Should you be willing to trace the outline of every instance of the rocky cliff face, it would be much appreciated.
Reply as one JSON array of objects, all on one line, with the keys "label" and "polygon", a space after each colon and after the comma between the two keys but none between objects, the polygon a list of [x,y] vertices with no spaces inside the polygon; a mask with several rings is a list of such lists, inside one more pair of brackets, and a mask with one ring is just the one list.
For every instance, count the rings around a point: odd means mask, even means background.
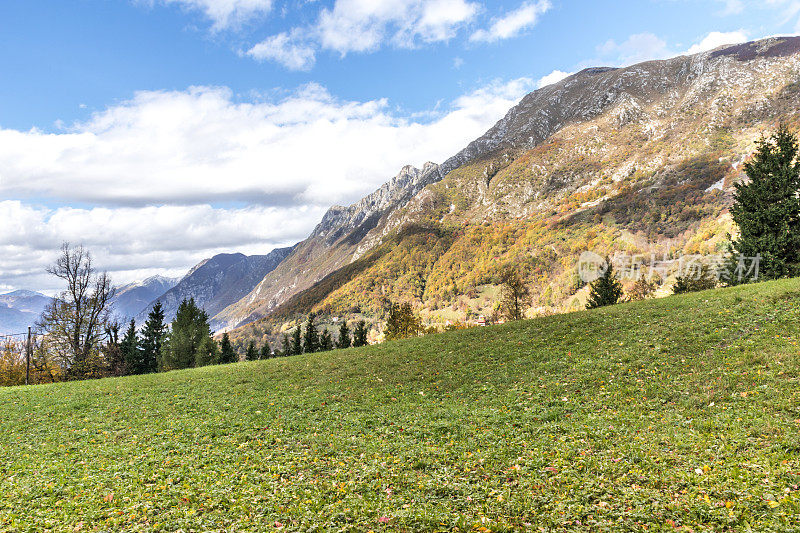
[{"label": "rocky cliff face", "polygon": [[[446,252],[419,267],[417,278],[424,278],[424,290],[414,299],[432,312],[491,281],[491,266],[503,261],[528,262],[542,282],[543,306],[557,310],[573,295],[566,279],[573,252],[589,246],[647,251],[666,246],[689,251],[713,251],[731,225],[725,219],[731,184],[741,177],[741,164],[753,150],[753,141],[780,120],[797,125],[800,102],[800,38],[774,38],[697,54],[619,68],[590,68],[529,94],[490,130],[440,166],[430,164],[420,171],[408,167],[389,183],[354,206],[332,208],[309,239],[242,301],[224,311],[229,322],[247,322],[265,315],[327,275],[363,256],[396,230],[410,224],[457,228]],[[380,287],[379,294],[408,298],[391,266],[377,263],[359,270],[356,279],[340,278],[340,288],[320,297],[320,308],[344,309],[348,303],[370,304],[358,295],[367,287]]]},{"label": "rocky cliff face", "polygon": [[221,325],[234,326],[249,322],[264,316],[293,295],[311,286],[322,278],[354,260],[377,243],[388,230],[386,223],[390,214],[405,206],[411,199],[427,186],[442,179],[438,164],[426,163],[421,170],[411,166],[404,167],[400,173],[376,191],[349,207],[334,206],[328,211],[309,237],[297,245],[290,256],[258,283],[249,294],[214,317]]},{"label": "rocky cliff face", "polygon": [[[143,323],[156,301],[160,301],[164,309],[165,318],[168,322],[173,319],[180,303],[185,299],[193,298],[198,306],[204,309],[211,318],[227,306],[239,300],[251,291],[255,285],[280,264],[291,253],[292,248],[279,248],[266,255],[248,256],[239,253],[233,254],[220,254],[205,260],[195,266],[174,286],[150,302],[137,316],[137,322]],[[226,325],[212,319],[211,323],[213,329],[222,329]]]}]

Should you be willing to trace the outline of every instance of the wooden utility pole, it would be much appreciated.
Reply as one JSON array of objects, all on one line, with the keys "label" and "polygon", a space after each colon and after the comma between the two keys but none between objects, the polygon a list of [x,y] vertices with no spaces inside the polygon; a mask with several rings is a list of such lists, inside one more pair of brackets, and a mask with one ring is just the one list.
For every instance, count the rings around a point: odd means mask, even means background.
[{"label": "wooden utility pole", "polygon": [[27,385],[29,384],[30,372],[31,347],[31,328],[29,325],[28,330],[26,349],[26,377],[25,384]]}]

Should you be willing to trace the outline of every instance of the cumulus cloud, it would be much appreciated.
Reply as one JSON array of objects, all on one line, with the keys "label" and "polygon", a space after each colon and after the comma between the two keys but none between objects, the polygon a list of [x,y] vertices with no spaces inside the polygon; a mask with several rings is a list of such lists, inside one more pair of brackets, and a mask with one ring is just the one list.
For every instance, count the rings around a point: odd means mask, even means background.
[{"label": "cumulus cloud", "polygon": [[548,85],[556,83],[569,76],[573,74],[572,72],[565,72],[558,70],[554,70],[549,74],[544,76],[538,80],[537,84],[537,88],[541,88]]},{"label": "cumulus cloud", "polygon": [[115,283],[125,283],[156,272],[178,275],[183,274],[188,266],[220,251],[239,251],[247,253],[263,253],[276,246],[291,243],[304,237],[307,230],[306,218],[322,216],[322,208],[300,206],[282,209],[259,206],[232,209],[214,208],[208,205],[186,206],[153,206],[138,208],[51,208],[14,201],[2,201],[0,205],[0,226],[9,229],[0,236],[0,271],[3,285],[49,291],[59,288],[58,282],[45,275],[43,267],[54,259],[61,242],[83,243],[95,256],[99,268],[111,270]]},{"label": "cumulus cloud", "polygon": [[748,40],[747,33],[743,30],[728,32],[721,32],[715,31],[711,32],[699,42],[691,46],[687,51],[688,54],[693,54],[708,51],[723,45],[742,43]]},{"label": "cumulus cloud", "polygon": [[385,41],[399,47],[412,48],[419,42],[429,43],[450,40],[461,25],[471,20],[478,12],[479,4],[463,0],[336,0],[332,9],[322,9],[315,31],[321,47],[332,50],[344,55],[350,52],[361,52],[377,50]]},{"label": "cumulus cloud", "polygon": [[142,272],[151,274],[161,269],[184,270],[204,257],[223,251],[264,253],[273,247],[305,238],[331,203],[350,204],[394,176],[405,163],[442,162],[486,130],[535,85],[531,79],[492,83],[462,96],[424,121],[397,113],[386,99],[359,102],[339,100],[319,85],[311,84],[279,99],[240,101],[225,87],[194,87],[184,91],[145,91],[61,132],[0,130],[0,197],[8,199],[0,209],[0,285],[35,289],[45,282],[41,273],[62,240],[85,243],[121,283]]},{"label": "cumulus cloud", "polygon": [[707,51],[726,44],[736,44],[748,41],[748,33],[744,30],[738,30],[729,32],[712,31],[701,38],[687,49],[683,50],[669,46],[666,41],[651,33],[645,33],[633,34],[624,41],[620,43],[610,40],[597,47],[598,57],[590,61],[582,62],[580,66],[588,66],[600,64],[609,64],[615,66],[624,66],[650,60],[664,59],[686,54],[693,54]]},{"label": "cumulus cloud", "polygon": [[208,19],[212,21],[214,29],[221,30],[232,26],[269,12],[272,6],[272,0],[139,0],[151,5],[157,2],[166,5],[177,5],[184,8],[203,12]]},{"label": "cumulus cloud", "polygon": [[470,36],[470,40],[474,42],[493,42],[508,39],[514,37],[523,31],[535,25],[541,15],[548,11],[552,6],[549,0],[540,0],[537,2],[527,2],[523,4],[515,10],[510,12],[504,16],[494,20],[488,29],[479,29]]},{"label": "cumulus cloud", "polygon": [[613,63],[617,65],[628,65],[652,59],[661,59],[673,55],[665,41],[652,33],[644,32],[629,36],[625,41],[618,43],[614,39],[609,40],[597,47],[597,50],[603,58],[612,58]]},{"label": "cumulus cloud", "polygon": [[298,37],[296,34],[291,37],[289,33],[283,32],[282,33],[272,36],[257,44],[246,52],[247,55],[258,60],[272,60],[281,64],[290,70],[307,71],[311,69],[315,62],[315,51],[313,47],[298,41]]}]

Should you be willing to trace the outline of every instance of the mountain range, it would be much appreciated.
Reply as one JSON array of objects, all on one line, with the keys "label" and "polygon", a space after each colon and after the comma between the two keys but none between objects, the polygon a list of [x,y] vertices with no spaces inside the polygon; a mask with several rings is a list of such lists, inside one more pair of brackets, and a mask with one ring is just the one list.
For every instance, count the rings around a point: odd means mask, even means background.
[{"label": "mountain range", "polygon": [[0,334],[16,334],[25,333],[29,326],[33,327],[37,319],[51,299],[43,294],[27,290],[19,290],[0,295]]},{"label": "mountain range", "polygon": [[440,165],[429,163],[422,169],[407,167],[379,190],[350,207],[332,207],[311,235],[243,299],[219,313],[217,319],[234,328],[236,342],[274,340],[303,314],[314,310],[324,315],[379,316],[387,300],[412,301],[426,321],[440,324],[450,320],[466,320],[491,311],[497,296],[496,276],[500,267],[510,263],[523,272],[535,295],[533,313],[553,313],[582,307],[587,288],[577,279],[575,265],[581,252],[644,254],[716,253],[725,249],[726,235],[734,230],[728,211],[733,183],[743,178],[742,164],[754,150],[754,141],[781,121],[797,129],[800,104],[800,37],[769,39],[620,68],[589,68],[528,94],[486,133]]},{"label": "mountain range", "polygon": [[713,254],[722,251],[733,226],[728,212],[734,182],[743,179],[742,165],[754,150],[754,141],[782,121],[796,130],[800,125],[800,37],[779,37],[620,68],[588,68],[527,95],[490,129],[445,162],[405,167],[379,189],[350,206],[332,206],[308,238],[292,247],[276,249],[266,255],[220,254],[195,265],[181,280],[154,278],[120,289],[115,301],[119,312],[142,323],[155,301],[161,302],[170,321],[182,300],[191,297],[206,310],[216,331],[230,331],[238,348],[249,340],[274,342],[303,315],[314,310],[325,320],[338,316],[379,319],[388,300],[411,302],[428,324],[470,320],[492,311],[498,297],[497,272],[509,263],[521,271],[533,291],[533,314],[561,312],[582,307],[587,287],[576,277],[576,261],[581,252],[676,255],[683,253]]}]

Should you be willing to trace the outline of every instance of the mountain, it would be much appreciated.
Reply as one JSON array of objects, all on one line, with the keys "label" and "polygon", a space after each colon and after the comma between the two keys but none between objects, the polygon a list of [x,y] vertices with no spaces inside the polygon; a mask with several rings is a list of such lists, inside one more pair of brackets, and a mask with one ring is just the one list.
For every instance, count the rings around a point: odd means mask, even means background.
[{"label": "mountain", "polygon": [[27,331],[28,326],[33,326],[41,313],[51,300],[51,298],[36,292],[25,290],[19,290],[0,295],[0,334],[23,333]]},{"label": "mountain", "polygon": [[417,194],[427,186],[440,180],[442,176],[439,166],[433,163],[427,163],[420,169],[410,166],[404,167],[399,174],[376,191],[350,207],[334,206],[328,211],[309,237],[295,246],[290,255],[278,266],[257,283],[249,294],[220,312],[214,319],[230,327],[253,321],[268,314],[278,306],[297,293],[311,286],[327,275],[350,263],[375,245],[384,233],[384,226],[388,216],[405,205]]},{"label": "mountain", "polygon": [[126,321],[136,316],[154,300],[176,285],[180,278],[168,278],[160,275],[156,275],[141,281],[134,282],[118,288],[112,303],[114,312],[121,320]]},{"label": "mountain", "polygon": [[580,252],[674,255],[683,253],[712,254],[722,252],[732,224],[728,211],[733,183],[743,178],[742,163],[754,152],[754,141],[781,121],[797,130],[800,125],[800,37],[768,39],[660,61],[651,61],[623,68],[590,68],[527,95],[487,132],[440,166],[428,163],[422,171],[408,167],[385,186],[352,207],[332,207],[308,239],[302,242],[281,266],[264,278],[247,297],[219,313],[227,323],[246,326],[234,332],[239,339],[275,336],[285,322],[313,310],[327,314],[379,317],[387,299],[412,301],[428,323],[442,323],[489,313],[497,297],[496,275],[500,266],[510,263],[523,272],[534,293],[534,312],[549,314],[582,307],[586,289],[575,274]]},{"label": "mountain", "polygon": [[219,254],[196,265],[174,286],[154,299],[137,315],[137,322],[143,323],[156,300],[163,304],[166,321],[172,320],[180,303],[185,299],[194,298],[196,304],[205,310],[212,319],[211,324],[216,329],[224,328],[225,324],[213,318],[219,311],[245,297],[261,280],[278,266],[293,249],[289,247],[276,249],[265,255],[246,256],[240,253],[228,254]]}]

